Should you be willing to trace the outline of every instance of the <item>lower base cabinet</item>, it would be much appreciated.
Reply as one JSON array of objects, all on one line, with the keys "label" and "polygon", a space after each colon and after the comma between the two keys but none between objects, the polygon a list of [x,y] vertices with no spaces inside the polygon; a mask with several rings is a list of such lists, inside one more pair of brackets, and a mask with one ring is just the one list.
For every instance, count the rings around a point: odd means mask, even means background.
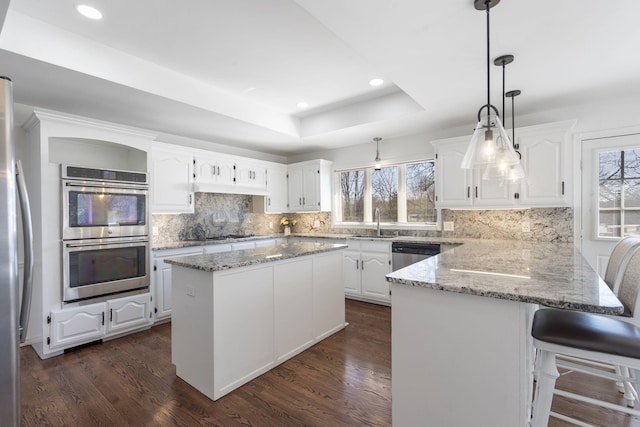
[{"label": "lower base cabinet", "polygon": [[343,263],[344,267],[343,282],[346,297],[371,302],[389,305],[391,300],[389,284],[386,280],[385,276],[392,271],[391,266],[391,242],[348,239],[347,243],[349,247],[344,253]]},{"label": "lower base cabinet", "polygon": [[48,342],[51,349],[59,350],[102,339],[149,326],[152,322],[151,311],[151,293],[147,293],[120,298],[114,298],[103,302],[59,310],[51,312],[49,317],[50,325],[50,335]]}]

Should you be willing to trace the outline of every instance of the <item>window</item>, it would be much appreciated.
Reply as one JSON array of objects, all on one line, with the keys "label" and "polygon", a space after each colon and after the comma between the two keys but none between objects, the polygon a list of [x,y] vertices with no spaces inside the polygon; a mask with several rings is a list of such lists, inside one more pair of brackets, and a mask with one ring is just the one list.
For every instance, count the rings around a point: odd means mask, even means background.
[{"label": "window", "polygon": [[640,149],[629,149],[603,152],[599,154],[598,233],[598,237],[623,237],[629,235],[640,235]]},{"label": "window", "polygon": [[389,165],[378,171],[368,168],[357,169],[340,171],[336,172],[336,182],[340,192],[336,196],[338,207],[335,212],[334,222],[338,224],[369,224],[375,221],[375,211],[379,210],[381,223],[401,225],[433,225],[437,220],[437,211],[435,207],[435,200],[434,161],[422,161],[417,162]]}]

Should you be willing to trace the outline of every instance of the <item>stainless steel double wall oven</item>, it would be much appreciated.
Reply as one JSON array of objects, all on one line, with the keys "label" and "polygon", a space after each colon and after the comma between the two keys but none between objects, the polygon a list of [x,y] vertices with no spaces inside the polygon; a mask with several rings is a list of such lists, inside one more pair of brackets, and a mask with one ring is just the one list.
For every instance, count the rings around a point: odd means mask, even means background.
[{"label": "stainless steel double wall oven", "polygon": [[77,167],[62,164],[61,180],[62,186],[62,249],[63,301],[70,302],[126,291],[148,288],[150,282],[149,273],[148,179],[147,173]]}]

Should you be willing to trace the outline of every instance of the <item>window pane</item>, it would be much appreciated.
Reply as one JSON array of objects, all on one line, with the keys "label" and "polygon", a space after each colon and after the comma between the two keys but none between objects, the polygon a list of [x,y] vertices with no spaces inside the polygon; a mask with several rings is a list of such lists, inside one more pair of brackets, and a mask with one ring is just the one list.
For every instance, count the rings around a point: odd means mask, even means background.
[{"label": "window pane", "polygon": [[437,214],[435,207],[435,193],[434,166],[434,162],[421,162],[421,163],[406,164],[406,182],[407,218],[407,222],[435,222]]},{"label": "window pane", "polygon": [[345,222],[364,222],[364,170],[355,170],[353,171],[346,171],[340,173],[342,207],[342,220]]},{"label": "window pane", "polygon": [[624,206],[627,208],[640,207],[640,179],[624,179]]},{"label": "window pane", "polygon": [[621,180],[605,180],[600,182],[599,191],[599,208],[617,208],[621,206]]},{"label": "window pane", "polygon": [[599,154],[599,180],[610,179],[617,179],[621,178],[621,151],[611,151],[609,152],[603,152]]},{"label": "window pane", "polygon": [[625,210],[625,216],[624,235],[627,236],[631,235],[634,236],[640,236],[640,210]]},{"label": "window pane", "polygon": [[598,237],[620,237],[620,230],[621,226],[620,221],[620,211],[599,211],[599,220]]},{"label": "window pane", "polygon": [[380,218],[381,222],[397,222],[397,216],[398,182],[398,169],[396,165],[389,167],[385,167],[378,171],[372,171],[372,212],[375,212],[376,207],[380,209]]},{"label": "window pane", "polygon": [[633,178],[640,178],[640,150],[634,150],[624,150],[624,176],[626,179]]}]

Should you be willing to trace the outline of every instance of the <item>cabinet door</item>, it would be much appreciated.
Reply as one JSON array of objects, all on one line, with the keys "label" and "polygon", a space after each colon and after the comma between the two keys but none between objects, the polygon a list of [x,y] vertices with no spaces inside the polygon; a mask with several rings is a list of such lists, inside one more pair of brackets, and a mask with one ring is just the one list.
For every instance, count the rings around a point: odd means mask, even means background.
[{"label": "cabinet door", "polygon": [[127,331],[150,325],[151,321],[151,302],[150,293],[121,298],[119,298],[107,301],[107,307],[109,315],[109,320],[107,330],[107,334],[113,334]]},{"label": "cabinet door", "polygon": [[294,168],[290,168],[288,172],[289,177],[288,180],[288,191],[289,211],[297,212],[303,210],[303,194],[304,190],[303,183],[303,169],[300,167],[296,167]]},{"label": "cabinet door", "polygon": [[276,359],[279,361],[290,357],[312,342],[314,338],[313,327],[313,283],[309,279],[313,273],[313,260],[309,258],[304,260],[281,264],[274,266],[275,340]]},{"label": "cabinet door", "polygon": [[468,142],[460,142],[460,139],[456,139],[457,143],[437,145],[436,171],[437,200],[436,205],[440,208],[444,208],[466,206],[471,206],[473,202],[472,185],[472,171],[460,167],[465,154]]},{"label": "cabinet door", "polygon": [[104,336],[105,330],[105,315],[106,303],[100,303],[80,307],[51,312],[51,348],[66,348],[100,339]]},{"label": "cabinet door", "polygon": [[223,156],[216,156],[216,162],[217,172],[216,183],[222,185],[235,185],[236,179],[236,159],[234,158]]},{"label": "cabinet door", "polygon": [[345,294],[356,295],[361,295],[360,253],[360,250],[345,250],[343,253],[343,282]]},{"label": "cabinet door", "polygon": [[302,206],[304,211],[317,211],[320,207],[320,189],[319,185],[320,181],[320,172],[317,166],[311,165],[303,168],[303,195]]},{"label": "cabinet door", "polygon": [[569,145],[564,142],[567,131],[563,128],[530,135],[524,133],[518,139],[522,156],[523,168],[525,169],[526,177],[521,186],[521,204],[529,206],[567,206],[566,194],[568,189],[566,187],[564,162],[566,161],[565,147]]},{"label": "cabinet door", "polygon": [[150,186],[151,196],[151,209],[153,213],[194,213],[194,208],[192,186],[192,174],[193,160],[192,155],[176,150],[161,148],[154,148],[152,152],[152,165]]},{"label": "cabinet door", "polygon": [[[203,252],[202,248],[198,249],[190,248],[181,248],[177,249],[165,250],[154,253],[154,264],[155,268],[153,288],[153,293],[155,300],[155,319],[160,320],[171,317],[172,301],[172,274],[171,265],[164,262],[165,258],[177,256],[182,256],[202,254]],[[219,245],[226,246],[230,251],[230,245]],[[205,249],[210,247],[205,245]],[[219,246],[217,245],[209,245],[212,246]]]},{"label": "cabinet door", "polygon": [[368,297],[383,301],[390,301],[389,284],[386,280],[385,275],[391,272],[390,258],[388,254],[375,253],[369,252],[361,252],[361,259],[362,295]]},{"label": "cabinet door", "polygon": [[483,169],[474,171],[473,204],[479,207],[485,206],[490,208],[503,207],[516,206],[517,200],[513,194],[517,191],[508,182],[495,180],[482,180]]},{"label": "cabinet door", "polygon": [[196,156],[195,161],[195,177],[196,183],[205,184],[212,184],[216,182],[217,178],[217,166],[214,157]]},{"label": "cabinet door", "polygon": [[236,184],[245,187],[266,189],[266,169],[265,165],[258,162],[252,162],[243,160],[236,163]]},{"label": "cabinet door", "polygon": [[267,188],[268,196],[265,197],[265,212],[271,213],[276,212],[287,212],[287,171],[286,167],[280,167],[274,166],[267,169]]}]

